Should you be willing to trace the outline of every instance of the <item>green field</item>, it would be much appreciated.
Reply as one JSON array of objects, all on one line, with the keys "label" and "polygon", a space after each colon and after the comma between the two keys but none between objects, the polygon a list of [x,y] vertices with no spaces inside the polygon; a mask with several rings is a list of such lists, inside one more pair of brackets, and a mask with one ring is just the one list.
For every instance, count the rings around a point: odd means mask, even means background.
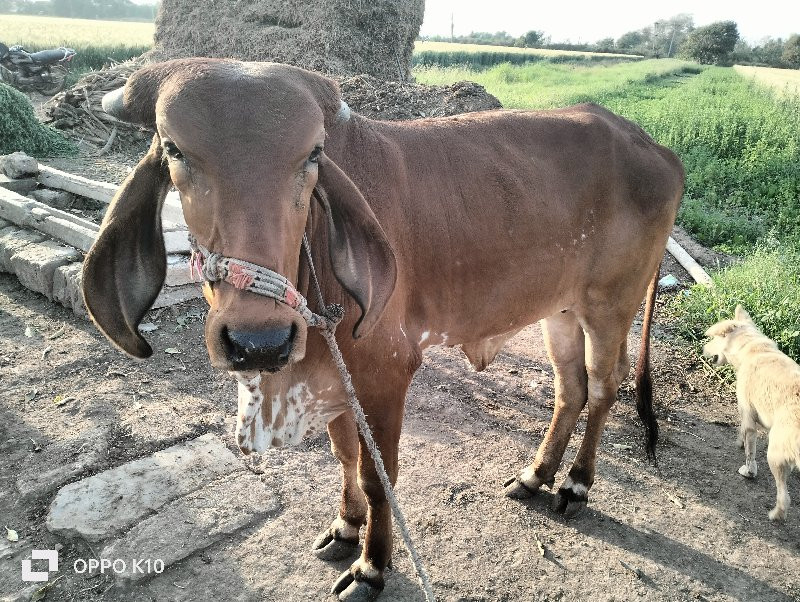
[{"label": "green field", "polygon": [[66,46],[73,48],[77,53],[72,63],[72,70],[77,73],[93,69],[98,69],[112,61],[121,62],[141,54],[153,45],[154,23],[109,21],[30,16],[24,15],[0,15],[0,41],[9,46],[20,44],[30,51]]}]

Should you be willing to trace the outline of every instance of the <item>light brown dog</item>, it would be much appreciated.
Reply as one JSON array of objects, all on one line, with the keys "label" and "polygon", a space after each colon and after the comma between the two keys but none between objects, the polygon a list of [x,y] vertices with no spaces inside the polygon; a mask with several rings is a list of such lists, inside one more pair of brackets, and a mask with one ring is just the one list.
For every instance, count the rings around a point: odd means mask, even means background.
[{"label": "light brown dog", "polygon": [[729,364],[735,369],[737,378],[736,387],[738,405],[741,418],[740,437],[745,449],[745,464],[739,468],[739,474],[746,478],[756,478],[757,468],[755,457],[757,432],[759,427],[769,432],[767,459],[776,482],[777,490],[776,507],[769,512],[770,520],[783,520],[791,501],[786,486],[787,477],[794,467],[800,468],[800,366],[778,349],[776,343],[761,333],[747,312],[740,305],[736,307],[734,320],[719,321],[704,333],[712,339],[704,346],[703,353],[718,365]]}]

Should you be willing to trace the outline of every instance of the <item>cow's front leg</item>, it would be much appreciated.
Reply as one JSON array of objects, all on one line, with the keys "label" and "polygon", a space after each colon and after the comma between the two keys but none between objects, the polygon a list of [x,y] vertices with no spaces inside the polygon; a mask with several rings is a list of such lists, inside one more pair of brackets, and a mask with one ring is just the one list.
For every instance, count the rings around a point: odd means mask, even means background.
[{"label": "cow's front leg", "polygon": [[327,424],[333,454],[340,462],[342,469],[342,492],[339,513],[330,526],[321,533],[313,543],[312,550],[317,557],[323,560],[339,560],[352,556],[357,551],[360,529],[367,517],[367,505],[365,497],[358,484],[358,469],[359,441],[357,428],[351,411],[349,410]]},{"label": "cow's front leg", "polygon": [[[366,498],[368,506],[367,525],[361,557],[352,564],[339,578],[333,586],[331,592],[339,595],[339,599],[351,602],[375,599],[384,588],[384,571],[390,562],[392,549],[392,522],[391,509],[387,501],[372,456],[361,438],[358,466],[358,482]],[[381,453],[386,471],[393,487],[396,481],[398,471],[397,458],[405,391],[404,387],[403,398],[386,401],[373,413],[365,403],[365,411],[368,416],[374,439]]]}]

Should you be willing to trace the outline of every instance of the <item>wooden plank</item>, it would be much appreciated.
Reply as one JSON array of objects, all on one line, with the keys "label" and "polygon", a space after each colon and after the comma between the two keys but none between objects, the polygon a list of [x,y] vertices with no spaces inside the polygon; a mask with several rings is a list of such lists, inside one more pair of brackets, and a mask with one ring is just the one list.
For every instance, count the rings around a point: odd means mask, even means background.
[{"label": "wooden plank", "polygon": [[709,287],[713,287],[713,281],[706,271],[670,236],[667,243],[667,249],[679,263],[683,266],[696,282]]}]

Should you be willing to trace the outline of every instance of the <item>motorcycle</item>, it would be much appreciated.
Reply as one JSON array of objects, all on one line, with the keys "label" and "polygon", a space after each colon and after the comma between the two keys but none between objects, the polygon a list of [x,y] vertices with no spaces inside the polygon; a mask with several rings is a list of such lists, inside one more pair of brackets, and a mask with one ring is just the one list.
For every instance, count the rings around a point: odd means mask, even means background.
[{"label": "motorcycle", "polygon": [[0,41],[0,80],[22,91],[29,91],[33,90],[47,96],[51,96],[64,89],[70,62],[76,53],[74,49],[63,47],[30,53],[19,45],[8,47]]}]

